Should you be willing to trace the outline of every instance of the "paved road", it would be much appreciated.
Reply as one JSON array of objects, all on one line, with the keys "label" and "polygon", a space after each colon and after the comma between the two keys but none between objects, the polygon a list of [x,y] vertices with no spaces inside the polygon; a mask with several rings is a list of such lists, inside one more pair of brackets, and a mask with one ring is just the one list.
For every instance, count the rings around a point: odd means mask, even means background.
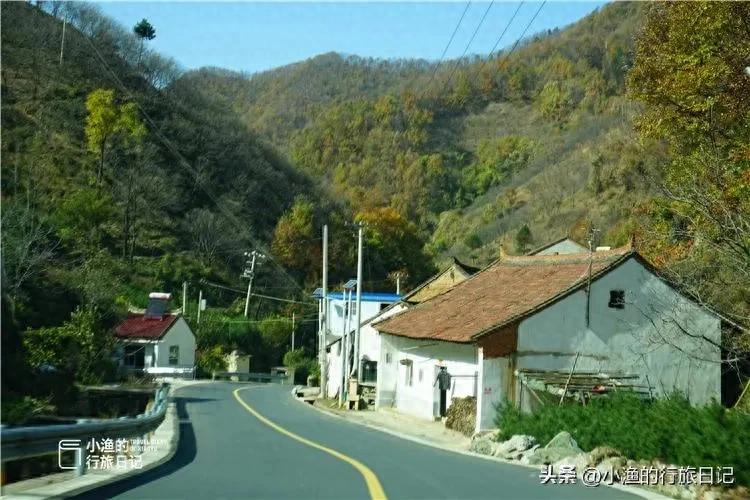
[{"label": "paved road", "polygon": [[[510,499],[533,498],[538,499],[637,498],[609,487],[587,488],[575,485],[540,485],[537,471],[528,468],[495,462],[421,445],[326,415],[293,399],[287,386],[234,384],[226,382],[188,386],[177,393],[181,438],[177,454],[170,462],[136,477],[95,490],[78,498],[87,499],[110,497],[146,499],[281,498],[369,498],[379,486],[389,498],[443,498],[460,499],[479,498]],[[237,388],[242,404],[232,393]]]}]

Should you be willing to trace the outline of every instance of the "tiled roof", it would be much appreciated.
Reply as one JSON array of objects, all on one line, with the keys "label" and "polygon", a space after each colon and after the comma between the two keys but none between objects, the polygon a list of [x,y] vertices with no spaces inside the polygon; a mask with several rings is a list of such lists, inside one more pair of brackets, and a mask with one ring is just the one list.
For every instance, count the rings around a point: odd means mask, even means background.
[{"label": "tiled roof", "polygon": [[115,336],[119,338],[128,339],[147,339],[156,340],[162,337],[176,321],[179,315],[175,314],[166,314],[162,316],[155,317],[142,314],[132,314],[115,328]]},{"label": "tiled roof", "polygon": [[[579,254],[503,257],[483,270],[444,293],[373,325],[378,331],[411,338],[439,340],[468,343],[477,337],[527,316],[587,283],[589,256],[588,252]],[[594,253],[592,259],[592,277],[599,276],[636,253],[628,246]]]}]

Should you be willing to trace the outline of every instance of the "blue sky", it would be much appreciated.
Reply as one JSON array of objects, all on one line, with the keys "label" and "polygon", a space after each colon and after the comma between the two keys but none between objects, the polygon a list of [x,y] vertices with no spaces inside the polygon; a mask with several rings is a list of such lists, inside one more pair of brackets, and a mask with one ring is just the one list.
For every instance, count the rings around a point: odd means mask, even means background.
[{"label": "blue sky", "polygon": [[[366,57],[439,59],[466,6],[466,2],[415,3],[389,2],[177,2],[154,1],[150,2],[103,2],[99,4],[104,12],[128,28],[145,17],[155,26],[157,35],[150,45],[161,53],[173,57],[186,69],[214,66],[252,73],[280,66],[332,51]],[[552,2],[546,4],[526,35],[567,25],[583,17],[606,2]],[[492,6],[467,54],[485,54],[489,52],[518,5],[514,2],[496,2]],[[472,2],[447,54],[447,59],[461,55],[489,4],[485,2]],[[510,46],[519,36],[540,5],[537,1],[523,4],[516,18],[501,42],[500,47]]]}]

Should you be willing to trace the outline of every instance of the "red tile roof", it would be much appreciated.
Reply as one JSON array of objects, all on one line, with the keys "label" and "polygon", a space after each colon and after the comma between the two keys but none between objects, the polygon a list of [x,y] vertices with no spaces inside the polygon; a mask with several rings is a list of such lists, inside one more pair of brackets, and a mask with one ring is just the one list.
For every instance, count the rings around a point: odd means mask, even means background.
[{"label": "red tile roof", "polygon": [[[503,257],[483,270],[444,293],[373,325],[380,332],[417,339],[428,339],[467,343],[482,335],[527,316],[586,284],[588,275],[589,253],[576,254]],[[617,249],[595,252],[592,259],[592,276],[596,277],[636,254],[629,245]]]},{"label": "red tile roof", "polygon": [[132,314],[115,328],[115,336],[119,338],[132,339],[148,339],[155,340],[161,338],[175,322],[180,315],[174,314],[168,314],[161,316],[154,317],[143,314]]}]

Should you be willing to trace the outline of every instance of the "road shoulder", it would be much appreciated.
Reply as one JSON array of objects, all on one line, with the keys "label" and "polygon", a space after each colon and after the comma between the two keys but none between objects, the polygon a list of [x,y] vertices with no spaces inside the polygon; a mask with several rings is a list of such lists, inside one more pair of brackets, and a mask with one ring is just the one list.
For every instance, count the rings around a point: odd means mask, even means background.
[{"label": "road shoulder", "polygon": [[[356,412],[332,409],[316,404],[311,404],[295,396],[295,389],[291,394],[299,403],[309,405],[317,411],[333,418],[337,418],[400,438],[442,450],[461,454],[475,458],[492,461],[508,465],[518,466],[539,471],[539,466],[534,465],[522,464],[516,461],[510,461],[497,457],[478,454],[470,451],[468,447],[469,439],[462,440],[458,439],[452,444],[443,440],[429,439],[423,435],[417,435],[388,427],[388,426],[356,417]],[[610,486],[601,486],[615,489],[650,500],[671,500],[671,498],[657,493],[640,488],[622,485],[612,485]],[[401,425],[399,429],[405,429]]]}]

